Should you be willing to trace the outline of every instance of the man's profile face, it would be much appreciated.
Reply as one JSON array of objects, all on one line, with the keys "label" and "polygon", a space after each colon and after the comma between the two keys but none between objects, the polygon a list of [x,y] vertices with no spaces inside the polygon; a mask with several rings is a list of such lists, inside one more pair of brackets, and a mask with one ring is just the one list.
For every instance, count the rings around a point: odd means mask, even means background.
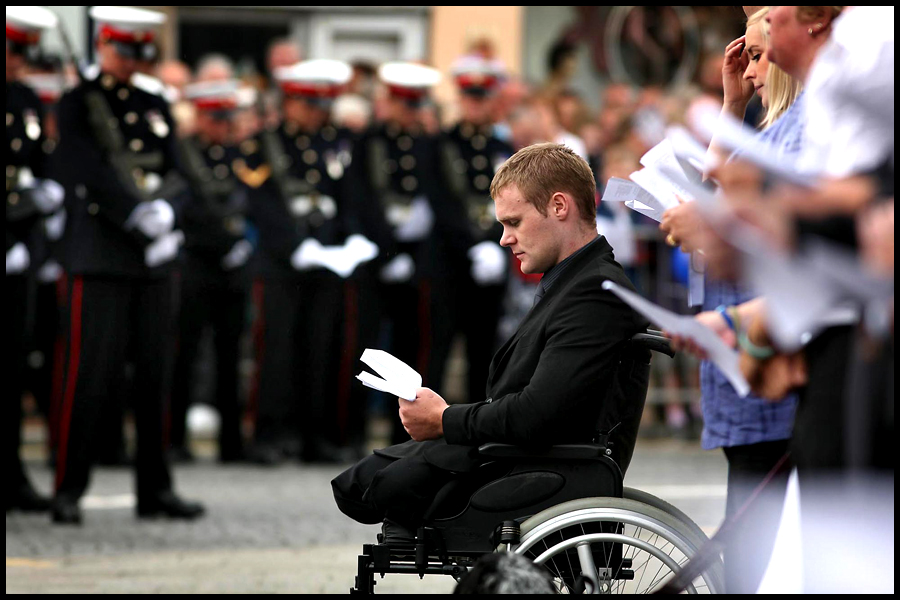
[{"label": "man's profile face", "polygon": [[516,185],[512,184],[502,189],[495,199],[496,218],[503,226],[503,235],[500,241],[501,246],[510,248],[514,256],[520,260],[522,272],[528,274],[545,272],[557,264],[559,255],[558,237],[555,233],[556,229],[554,220],[539,213],[537,209],[524,198]]}]

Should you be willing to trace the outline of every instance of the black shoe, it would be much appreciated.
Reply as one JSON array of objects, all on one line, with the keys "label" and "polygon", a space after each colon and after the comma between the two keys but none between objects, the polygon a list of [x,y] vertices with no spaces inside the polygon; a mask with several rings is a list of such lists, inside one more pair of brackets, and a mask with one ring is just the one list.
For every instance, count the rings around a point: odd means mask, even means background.
[{"label": "black shoe", "polygon": [[250,448],[246,454],[246,460],[255,464],[269,466],[273,466],[282,463],[285,459],[284,455],[280,449],[276,447],[268,445],[257,445]]},{"label": "black shoe", "polygon": [[52,501],[48,498],[39,494],[27,480],[8,494],[6,498],[6,508],[7,512],[17,509],[26,512],[45,512],[50,510]]},{"label": "black shoe", "polygon": [[384,519],[382,526],[382,543],[387,546],[403,548],[410,548],[415,546],[416,540],[415,532],[407,527],[389,519]]},{"label": "black shoe", "polygon": [[205,514],[205,509],[202,504],[183,500],[171,491],[166,491],[138,500],[137,513],[138,518],[153,518],[161,516],[177,519],[193,520]]},{"label": "black shoe", "polygon": [[68,525],[82,525],[82,514],[77,502],[70,500],[57,498],[52,501],[51,515],[53,523]]},{"label": "black shoe", "polygon": [[168,459],[171,464],[186,464],[195,462],[195,457],[186,446],[178,446],[170,449],[168,453]]}]

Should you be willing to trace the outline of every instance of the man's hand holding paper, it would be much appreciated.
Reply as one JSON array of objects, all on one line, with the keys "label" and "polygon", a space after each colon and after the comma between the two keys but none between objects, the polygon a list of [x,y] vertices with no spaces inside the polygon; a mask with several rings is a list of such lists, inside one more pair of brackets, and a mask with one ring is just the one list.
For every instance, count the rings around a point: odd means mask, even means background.
[{"label": "man's hand holding paper", "polygon": [[398,398],[399,406],[399,415],[404,428],[414,441],[421,441],[437,439],[443,436],[443,427],[442,423],[443,413],[449,406],[441,396],[428,388],[417,388],[414,402],[408,402],[402,398]]}]

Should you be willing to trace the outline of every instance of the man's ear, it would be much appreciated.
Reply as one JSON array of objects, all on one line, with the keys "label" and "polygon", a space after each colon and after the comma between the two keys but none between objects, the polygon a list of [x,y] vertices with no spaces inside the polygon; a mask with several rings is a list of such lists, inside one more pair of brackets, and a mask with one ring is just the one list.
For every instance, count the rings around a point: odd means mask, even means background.
[{"label": "man's ear", "polygon": [[571,201],[561,192],[555,192],[553,195],[548,206],[549,214],[560,220],[562,220],[566,218],[571,207]]}]

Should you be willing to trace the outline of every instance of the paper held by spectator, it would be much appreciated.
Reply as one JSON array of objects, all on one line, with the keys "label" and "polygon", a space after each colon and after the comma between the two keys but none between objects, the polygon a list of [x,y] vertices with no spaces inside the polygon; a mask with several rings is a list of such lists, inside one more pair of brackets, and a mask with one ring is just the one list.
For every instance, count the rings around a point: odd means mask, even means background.
[{"label": "paper held by spectator", "polygon": [[378,373],[381,377],[376,376],[368,372],[364,371],[356,377],[368,387],[389,393],[397,397],[412,401],[416,399],[416,390],[422,386],[422,376],[402,361],[383,350],[365,349],[361,357],[362,361]]},{"label": "paper held by spectator", "polygon": [[750,386],[740,371],[737,351],[727,346],[714,331],[698,322],[691,316],[679,315],[658,306],[611,281],[604,281],[603,288],[612,292],[642,315],[669,333],[691,339],[704,349],[710,361],[719,368],[742,398],[750,393]]},{"label": "paper held by spectator", "polygon": [[662,215],[666,209],[654,196],[635,183],[618,178],[611,178],[607,183],[601,200],[608,202],[624,202],[625,206],[658,222],[662,220]]},{"label": "paper held by spectator", "polygon": [[677,158],[686,160],[695,168],[702,172],[707,166],[711,167],[715,166],[715,161],[711,165],[707,165],[708,157],[707,148],[695,139],[688,130],[681,126],[673,125],[666,129],[666,135]]},{"label": "paper held by spectator", "polygon": [[716,144],[738,153],[736,158],[749,161],[772,175],[795,185],[812,188],[816,183],[815,175],[798,171],[793,163],[779,158],[777,153],[773,153],[769,145],[760,141],[756,131],[743,125],[740,121],[727,115],[722,115],[716,110],[704,109],[699,111],[693,125],[703,135],[710,137],[714,136]]},{"label": "paper held by spectator", "polygon": [[676,193],[666,179],[659,174],[654,168],[644,168],[629,175],[630,179],[637,184],[655,198],[664,211],[674,207],[679,204]]}]

